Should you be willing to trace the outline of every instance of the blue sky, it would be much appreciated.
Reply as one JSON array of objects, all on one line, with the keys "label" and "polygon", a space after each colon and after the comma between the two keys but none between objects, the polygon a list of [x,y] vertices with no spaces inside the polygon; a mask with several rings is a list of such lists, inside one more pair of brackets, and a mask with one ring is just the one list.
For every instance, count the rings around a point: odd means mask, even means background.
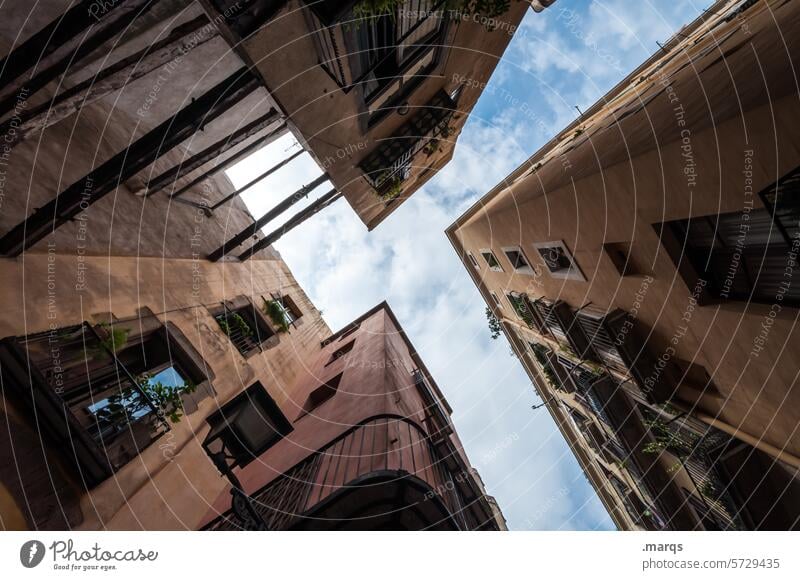
[{"label": "blue sky", "polygon": [[[453,161],[371,234],[342,200],[285,236],[275,245],[334,331],[386,298],[454,409],[454,422],[473,465],[478,468],[490,493],[497,498],[511,529],[580,530],[613,529],[613,525],[546,410],[531,410],[540,400],[504,338],[492,342],[486,323],[483,302],[443,232],[454,219],[577,116],[576,105],[584,111],[659,46],[710,3],[685,0],[560,0],[542,14],[529,11],[460,136]],[[273,204],[322,172],[306,154],[243,196],[254,215],[263,215]],[[297,147],[288,136],[233,167],[227,174],[238,187]]]}]

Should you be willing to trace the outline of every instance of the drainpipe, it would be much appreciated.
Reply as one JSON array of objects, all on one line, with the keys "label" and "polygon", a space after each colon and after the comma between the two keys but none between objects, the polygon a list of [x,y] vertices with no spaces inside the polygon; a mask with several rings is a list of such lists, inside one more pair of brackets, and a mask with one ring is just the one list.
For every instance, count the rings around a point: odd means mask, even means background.
[{"label": "drainpipe", "polygon": [[793,454],[785,450],[776,447],[768,443],[703,412],[691,409],[686,405],[678,401],[670,401],[670,404],[684,412],[696,418],[710,426],[720,430],[769,455],[775,459],[790,465],[796,469],[800,469],[800,458]]}]

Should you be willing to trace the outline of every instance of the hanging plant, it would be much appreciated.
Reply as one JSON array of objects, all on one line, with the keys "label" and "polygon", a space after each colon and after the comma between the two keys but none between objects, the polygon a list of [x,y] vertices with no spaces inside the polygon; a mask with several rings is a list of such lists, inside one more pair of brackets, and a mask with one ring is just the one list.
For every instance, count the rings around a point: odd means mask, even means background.
[{"label": "hanging plant", "polygon": [[109,353],[116,354],[124,348],[127,344],[130,329],[118,326],[113,327],[107,323],[102,323],[98,325],[100,338],[100,342],[98,346],[87,349],[87,353],[91,354],[95,360],[108,357]]},{"label": "hanging plant", "polygon": [[487,306],[485,310],[488,323],[491,334],[491,339],[496,340],[502,333],[502,327],[499,321],[490,308]]}]

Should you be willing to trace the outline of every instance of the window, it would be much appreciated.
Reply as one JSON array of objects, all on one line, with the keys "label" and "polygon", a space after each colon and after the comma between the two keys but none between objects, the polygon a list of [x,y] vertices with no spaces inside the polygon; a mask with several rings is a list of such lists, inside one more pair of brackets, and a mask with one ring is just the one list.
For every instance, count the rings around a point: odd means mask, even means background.
[{"label": "window", "polygon": [[333,353],[328,361],[325,366],[327,366],[333,363],[339,359],[343,357],[352,350],[354,346],[355,340],[352,340],[339,348]]},{"label": "window", "polygon": [[477,260],[472,253],[467,253],[468,257],[473,266],[474,267],[478,270],[480,270],[480,266]]},{"label": "window", "polygon": [[336,394],[342,377],[342,373],[340,373],[310,393],[304,405],[301,414],[297,417],[299,419],[311,413],[330,399]]},{"label": "window", "polygon": [[365,102],[369,103],[370,112],[375,111],[385,105],[394,104],[396,97],[406,97],[435,66],[438,52],[436,38],[447,22],[439,13],[434,13],[433,1],[425,0],[415,10],[401,4],[397,9],[397,14],[386,14],[347,28],[348,40],[354,47],[350,54],[354,78],[359,80],[359,86]]},{"label": "window", "polygon": [[171,424],[196,409],[199,400],[213,393],[205,364],[186,338],[171,324],[164,325],[153,316],[145,316],[135,320],[95,326],[87,323],[4,340],[0,352],[4,381],[9,385],[18,385],[24,397],[36,413],[42,432],[47,433],[65,453],[67,459],[77,462],[83,480],[93,486],[113,474],[171,428]]},{"label": "window", "polygon": [[290,325],[294,325],[302,315],[302,312],[290,296],[285,295],[274,298],[283,311],[283,317],[286,324]]},{"label": "window", "polygon": [[551,277],[561,279],[567,279],[584,281],[586,280],[579,268],[573,257],[563,242],[553,242],[537,243],[533,244],[538,251]]},{"label": "window", "polygon": [[503,270],[499,262],[496,258],[492,251],[488,249],[481,249],[480,253],[487,264],[490,270],[498,272],[502,272]]},{"label": "window", "polygon": [[800,306],[800,282],[791,273],[796,268],[793,257],[800,245],[800,171],[796,170],[760,194],[767,207],[753,210],[695,217],[658,224],[656,228],[661,232],[662,241],[690,289],[696,288],[701,279],[706,282],[704,299],[751,301],[772,304],[779,300],[786,305]]},{"label": "window", "polygon": [[515,272],[533,275],[535,274],[535,270],[531,266],[523,251],[518,247],[502,248],[512,267]]},{"label": "window", "polygon": [[275,333],[267,322],[262,313],[246,298],[241,297],[231,302],[210,310],[210,311],[222,330],[226,334],[242,356],[248,357],[260,351],[263,343],[275,335]]},{"label": "window", "polygon": [[206,451],[218,467],[222,470],[246,466],[292,431],[292,427],[276,403],[260,383],[256,382],[223,406],[207,420],[210,426],[210,430],[203,444]]},{"label": "window", "polygon": [[490,292],[491,296],[495,304],[498,308],[503,308],[503,305],[501,301],[498,297],[494,292]]}]

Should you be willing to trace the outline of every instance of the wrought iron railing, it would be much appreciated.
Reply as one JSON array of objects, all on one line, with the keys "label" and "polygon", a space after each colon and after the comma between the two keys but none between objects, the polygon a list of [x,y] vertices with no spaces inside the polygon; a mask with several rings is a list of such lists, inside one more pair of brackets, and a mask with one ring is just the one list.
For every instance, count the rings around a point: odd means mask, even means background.
[{"label": "wrought iron railing", "polygon": [[233,344],[242,355],[245,355],[254,349],[258,348],[259,342],[256,336],[256,332],[238,312],[226,310],[215,316],[215,319]]},{"label": "wrought iron railing", "polygon": [[[477,522],[465,505],[456,480],[460,477],[472,477],[466,474],[453,473],[448,469],[425,430],[412,420],[396,416],[378,416],[352,428],[250,496],[250,504],[269,530],[285,530],[302,521],[306,513],[340,490],[384,485],[386,481],[370,483],[369,474],[396,473],[398,479],[414,476],[427,484],[431,491],[446,507],[455,526],[459,529],[477,529],[482,522]],[[204,528],[210,530],[231,530],[252,529],[255,525],[232,508]]]}]

